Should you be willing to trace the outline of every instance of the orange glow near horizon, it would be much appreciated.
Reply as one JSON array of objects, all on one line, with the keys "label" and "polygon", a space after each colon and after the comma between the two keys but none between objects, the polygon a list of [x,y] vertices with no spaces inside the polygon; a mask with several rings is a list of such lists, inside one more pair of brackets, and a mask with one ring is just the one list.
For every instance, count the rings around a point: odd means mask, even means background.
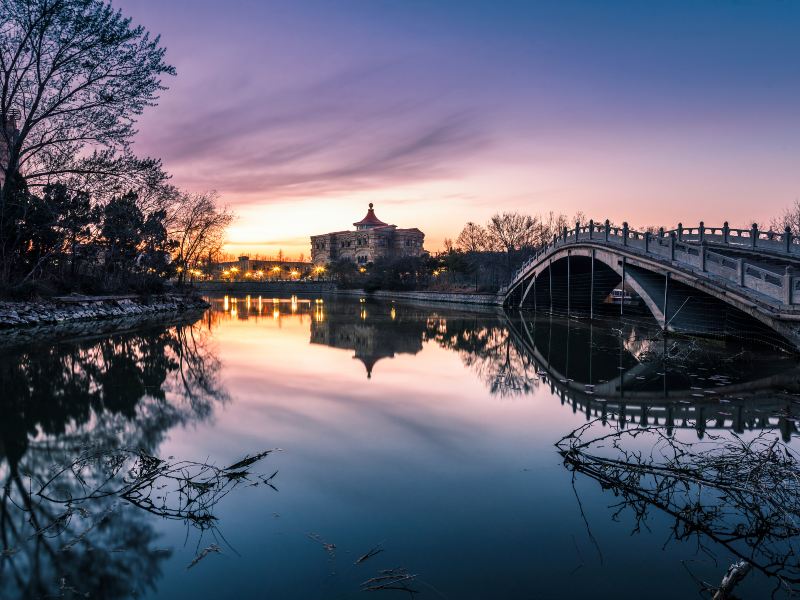
[{"label": "orange glow near horizon", "polygon": [[[641,196],[644,175],[627,176],[627,184],[607,174],[597,173],[588,179],[598,187],[588,190],[584,184],[556,180],[556,174],[550,173],[551,180],[548,185],[544,176],[537,187],[531,180],[531,190],[546,184],[554,190],[546,194],[542,192],[521,196],[508,189],[502,195],[503,182],[478,179],[472,183],[466,181],[445,198],[446,183],[411,188],[405,197],[400,198],[397,191],[354,194],[345,198],[305,199],[284,203],[247,203],[235,208],[238,217],[229,229],[224,250],[228,254],[275,257],[281,252],[288,259],[311,259],[310,235],[353,229],[352,223],[364,217],[368,202],[374,202],[376,214],[380,219],[403,228],[417,227],[425,233],[424,249],[433,252],[443,250],[445,239],[455,240],[467,221],[485,224],[495,212],[509,210],[545,216],[551,211],[566,214],[571,220],[577,212],[600,221],[608,218],[615,222],[628,221],[634,229],[652,225],[670,228],[681,222],[688,226],[700,223],[721,225],[726,220],[734,227],[749,227],[754,220],[766,225],[792,203],[792,199],[777,189],[766,190],[769,201],[755,203],[747,199],[761,196],[761,189],[755,184],[724,192],[728,200],[720,198],[720,190],[728,186],[721,183],[712,188],[707,179],[698,174],[684,177],[683,185],[652,190],[648,196]],[[584,179],[573,169],[574,182]],[[517,175],[514,182],[519,186],[522,178]]]}]

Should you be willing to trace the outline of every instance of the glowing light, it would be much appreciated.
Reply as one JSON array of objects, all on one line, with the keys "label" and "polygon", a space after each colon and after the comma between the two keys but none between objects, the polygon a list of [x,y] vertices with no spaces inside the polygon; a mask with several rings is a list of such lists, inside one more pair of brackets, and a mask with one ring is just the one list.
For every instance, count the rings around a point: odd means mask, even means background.
[{"label": "glowing light", "polygon": [[228,311],[229,309],[229,298],[226,294],[224,297],[224,311]]},{"label": "glowing light", "polygon": [[394,307],[392,307],[390,311],[390,316],[392,320],[395,320],[396,316],[396,311]]}]

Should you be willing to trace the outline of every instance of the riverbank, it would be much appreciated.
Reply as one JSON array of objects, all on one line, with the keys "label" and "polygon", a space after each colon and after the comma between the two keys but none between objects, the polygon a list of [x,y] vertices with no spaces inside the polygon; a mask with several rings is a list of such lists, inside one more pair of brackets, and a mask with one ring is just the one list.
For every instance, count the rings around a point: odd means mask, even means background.
[{"label": "riverbank", "polygon": [[390,300],[398,300],[490,306],[502,306],[503,302],[502,297],[491,293],[471,293],[428,291],[404,291],[382,290],[367,292],[362,289],[338,289],[333,282],[282,282],[278,281],[262,282],[243,281],[241,282],[195,282],[194,289],[202,293],[215,293],[269,295],[274,294],[286,296],[300,294],[313,294],[366,297]]},{"label": "riverbank", "polygon": [[487,306],[502,306],[503,302],[502,298],[496,294],[486,293],[463,293],[428,291],[403,291],[379,290],[372,292],[366,292],[362,290],[334,290],[333,295],[354,296],[394,300],[457,304],[463,304]]},{"label": "riverbank", "polygon": [[[172,293],[147,296],[71,296],[24,302],[0,301],[0,330],[3,330],[88,321],[115,319],[147,315],[174,314],[190,310],[203,310],[210,305],[197,295]],[[6,331],[1,331],[0,336],[6,336]]]}]

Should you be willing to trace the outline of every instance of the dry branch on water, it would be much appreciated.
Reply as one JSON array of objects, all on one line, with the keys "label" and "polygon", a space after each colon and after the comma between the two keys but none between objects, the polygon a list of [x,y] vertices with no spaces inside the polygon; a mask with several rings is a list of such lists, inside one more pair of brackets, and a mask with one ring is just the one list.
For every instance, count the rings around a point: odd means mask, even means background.
[{"label": "dry branch on water", "polygon": [[[632,511],[635,519],[634,532],[646,525],[650,509],[656,508],[673,518],[670,537],[679,540],[695,539],[702,550],[709,550],[708,540],[721,544],[738,559],[769,576],[775,577],[784,588],[795,589],[800,588],[800,564],[797,560],[800,537],[800,455],[772,434],[763,433],[747,440],[735,434],[712,436],[706,441],[686,442],[670,437],[662,427],[635,428],[595,434],[597,422],[593,421],[571,432],[556,444],[567,468],[596,480],[605,489],[610,489],[619,500],[614,506],[617,515],[626,510]],[[718,590],[723,590],[722,599],[748,572],[741,567],[734,570]]]},{"label": "dry branch on water", "polygon": [[[68,507],[64,518],[69,518],[80,505],[89,501],[112,497],[118,498],[146,511],[165,518],[182,520],[201,529],[213,528],[216,519],[212,512],[215,504],[244,481],[256,486],[261,482],[274,487],[268,480],[260,479],[248,469],[274,451],[263,451],[223,468],[209,463],[183,460],[163,460],[142,450],[95,448],[86,449],[70,462],[54,469],[51,477],[46,481],[38,481],[38,488],[32,495],[52,503],[63,504]],[[57,519],[48,528],[57,526]]]},{"label": "dry branch on water", "polygon": [[355,562],[356,565],[360,564],[379,554],[384,551],[383,547],[379,544],[371,549],[366,553],[358,558]]},{"label": "dry branch on water", "polygon": [[216,544],[212,544],[202,550],[191,562],[187,567],[187,570],[190,569],[207,556],[212,553],[221,553],[221,548]]},{"label": "dry branch on water", "polygon": [[361,591],[376,591],[395,590],[408,592],[411,596],[420,592],[412,587],[417,575],[409,573],[405,568],[394,568],[380,571],[378,575],[363,582],[361,585]]}]

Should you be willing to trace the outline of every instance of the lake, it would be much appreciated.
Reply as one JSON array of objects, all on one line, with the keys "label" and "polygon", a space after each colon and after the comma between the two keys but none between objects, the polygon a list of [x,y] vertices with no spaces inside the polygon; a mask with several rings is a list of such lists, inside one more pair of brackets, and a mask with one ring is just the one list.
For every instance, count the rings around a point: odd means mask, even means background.
[{"label": "lake", "polygon": [[[666,337],[645,317],[607,315],[591,323],[557,316],[442,305],[417,305],[353,298],[265,298],[210,297],[211,309],[170,321],[133,324],[116,333],[90,332],[75,338],[3,345],[0,377],[3,417],[0,427],[4,499],[0,521],[3,548],[1,598],[362,598],[669,598],[698,596],[706,583],[717,587],[730,564],[746,556],[755,566],[736,589],[740,597],[759,598],[797,588],[796,530],[753,507],[751,493],[686,474],[685,461],[725,474],[779,447],[788,458],[796,445],[800,364],[796,357],[738,340],[724,342]],[[786,458],[758,462],[767,477],[784,477],[769,470]]]}]

